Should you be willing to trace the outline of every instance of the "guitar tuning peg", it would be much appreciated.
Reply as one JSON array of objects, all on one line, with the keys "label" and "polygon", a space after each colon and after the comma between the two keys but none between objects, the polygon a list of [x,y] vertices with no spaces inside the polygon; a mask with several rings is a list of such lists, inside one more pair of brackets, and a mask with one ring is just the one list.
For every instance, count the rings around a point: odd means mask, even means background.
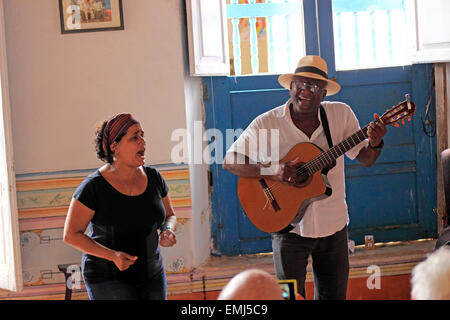
[{"label": "guitar tuning peg", "polygon": [[399,125],[400,124],[396,123],[395,122],[394,127],[399,127]]},{"label": "guitar tuning peg", "polygon": [[402,119],[402,124],[405,125],[405,121],[403,120]]},{"label": "guitar tuning peg", "polygon": [[408,117],[408,122],[412,121],[411,120],[411,117]]}]

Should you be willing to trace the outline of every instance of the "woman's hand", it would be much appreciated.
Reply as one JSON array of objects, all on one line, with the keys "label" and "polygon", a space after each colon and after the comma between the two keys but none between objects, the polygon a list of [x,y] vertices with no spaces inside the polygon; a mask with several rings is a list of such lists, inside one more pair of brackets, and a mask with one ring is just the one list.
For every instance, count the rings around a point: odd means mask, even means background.
[{"label": "woman's hand", "polygon": [[176,237],[174,232],[170,229],[166,229],[160,233],[159,240],[160,245],[164,247],[170,247],[176,244]]},{"label": "woman's hand", "polygon": [[164,207],[166,211],[166,218],[161,230],[159,237],[159,244],[164,247],[170,247],[176,244],[176,237],[174,231],[176,227],[177,221],[171,201],[169,195],[165,195],[167,196],[162,199]]},{"label": "woman's hand", "polygon": [[136,261],[138,257],[130,255],[124,252],[116,251],[113,256],[112,260],[117,267],[120,271],[123,271],[127,269],[136,262]]}]

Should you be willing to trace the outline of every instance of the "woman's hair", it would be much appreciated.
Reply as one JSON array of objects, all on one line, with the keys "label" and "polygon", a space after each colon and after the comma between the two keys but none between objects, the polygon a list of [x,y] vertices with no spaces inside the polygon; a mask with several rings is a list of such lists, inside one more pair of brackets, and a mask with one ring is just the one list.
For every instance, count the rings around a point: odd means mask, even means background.
[{"label": "woman's hair", "polygon": [[[112,164],[114,160],[113,161],[114,152],[110,149],[110,145],[106,143],[107,153],[104,152],[103,145],[104,131],[106,126],[108,122],[108,120],[106,120],[104,121],[98,125],[95,131],[95,137],[94,141],[96,153],[98,158],[101,160],[110,164]],[[126,131],[125,131],[120,134],[117,137],[114,141],[118,143],[123,137],[126,133]]]}]

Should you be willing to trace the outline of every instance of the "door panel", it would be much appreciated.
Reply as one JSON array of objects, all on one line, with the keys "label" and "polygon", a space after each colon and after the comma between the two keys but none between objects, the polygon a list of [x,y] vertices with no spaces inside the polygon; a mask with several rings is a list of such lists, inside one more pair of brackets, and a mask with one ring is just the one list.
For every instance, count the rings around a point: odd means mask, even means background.
[{"label": "door panel", "polygon": [[[352,228],[357,229],[363,228],[368,229],[383,227],[387,229],[399,225],[417,224],[418,220],[415,189],[416,183],[415,172],[414,168],[407,168],[412,172],[400,173],[395,173],[371,175],[365,172],[354,175],[349,174],[347,177],[347,200],[351,207],[351,222]],[[389,188],[386,188],[386,174],[390,178]],[[357,191],[364,185],[364,192]],[[405,185],[412,186],[405,189]],[[406,169],[402,167],[398,171]],[[373,204],[374,200],[377,203]]]}]

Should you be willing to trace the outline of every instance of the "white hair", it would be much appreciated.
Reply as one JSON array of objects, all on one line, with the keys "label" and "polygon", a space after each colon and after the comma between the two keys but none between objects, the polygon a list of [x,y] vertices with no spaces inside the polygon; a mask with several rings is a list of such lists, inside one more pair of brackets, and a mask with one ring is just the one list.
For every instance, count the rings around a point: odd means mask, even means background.
[{"label": "white hair", "polygon": [[411,285],[412,285],[411,297],[415,300],[450,300],[450,246],[445,245],[440,248],[428,256],[426,260],[416,265],[412,271]]}]

